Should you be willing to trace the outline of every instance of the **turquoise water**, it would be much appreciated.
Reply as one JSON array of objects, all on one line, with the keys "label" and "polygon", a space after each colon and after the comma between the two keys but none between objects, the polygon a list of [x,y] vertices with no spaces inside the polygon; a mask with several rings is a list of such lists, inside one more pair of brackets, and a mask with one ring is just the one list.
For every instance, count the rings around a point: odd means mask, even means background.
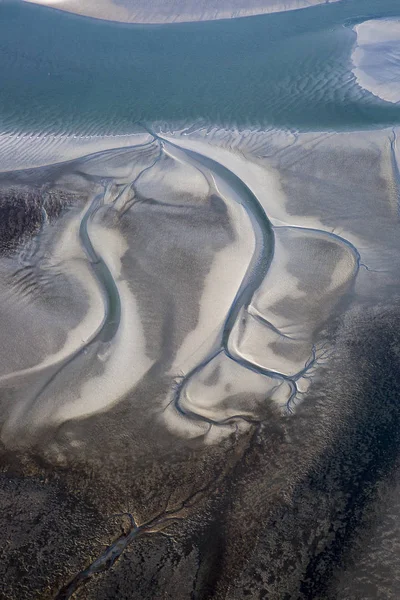
[{"label": "turquoise water", "polygon": [[338,3],[297,11],[224,21],[156,26],[124,25],[75,16],[35,5],[19,2],[0,4],[0,130],[5,131],[25,131],[87,134],[128,132],[140,121],[195,122],[201,120],[222,125],[283,126],[301,129],[371,127],[400,122],[400,107],[380,101],[357,86],[352,75],[350,58],[355,39],[349,23],[366,18],[400,15],[400,0],[344,0]]}]

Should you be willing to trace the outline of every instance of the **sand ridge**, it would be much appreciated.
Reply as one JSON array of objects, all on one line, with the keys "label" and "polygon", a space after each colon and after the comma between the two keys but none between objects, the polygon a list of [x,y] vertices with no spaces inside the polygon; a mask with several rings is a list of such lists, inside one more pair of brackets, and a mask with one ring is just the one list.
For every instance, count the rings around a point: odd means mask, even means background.
[{"label": "sand ridge", "polygon": [[196,2],[192,0],[153,0],[145,2],[144,0],[98,0],[94,2],[90,0],[24,0],[24,1],[42,5],[77,14],[106,20],[130,23],[140,23],[157,24],[179,22],[201,21],[241,17],[300,9],[331,2],[335,2],[340,0],[252,0],[248,1],[240,0],[202,0]]}]

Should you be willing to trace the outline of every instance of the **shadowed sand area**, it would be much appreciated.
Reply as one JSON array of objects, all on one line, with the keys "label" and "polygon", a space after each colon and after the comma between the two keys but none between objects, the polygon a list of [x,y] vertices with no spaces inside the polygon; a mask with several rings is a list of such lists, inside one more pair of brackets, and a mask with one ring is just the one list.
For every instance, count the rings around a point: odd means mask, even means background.
[{"label": "shadowed sand area", "polygon": [[299,9],[326,3],[339,1],[337,0],[251,0],[247,1],[241,0],[202,0],[198,3],[191,0],[151,0],[147,3],[142,0],[97,0],[93,2],[89,0],[25,0],[25,1],[83,15],[107,20],[131,23],[159,23],[182,22],[210,20],[232,18]]}]

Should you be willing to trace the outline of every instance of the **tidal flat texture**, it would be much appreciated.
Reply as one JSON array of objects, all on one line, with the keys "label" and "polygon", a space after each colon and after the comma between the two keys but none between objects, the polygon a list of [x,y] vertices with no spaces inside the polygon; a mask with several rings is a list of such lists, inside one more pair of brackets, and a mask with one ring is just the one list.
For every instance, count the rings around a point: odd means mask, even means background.
[{"label": "tidal flat texture", "polygon": [[[393,292],[399,266],[397,226],[397,150],[393,131],[329,135],[198,129],[194,131],[151,131],[137,135],[137,143],[56,164],[0,174],[1,206],[10,234],[1,256],[3,353],[1,363],[2,517],[7,520],[16,505],[20,516],[2,529],[6,548],[2,566],[2,594],[8,598],[114,598],[117,589],[120,598],[217,598],[268,597],[335,598],[339,587],[353,585],[352,568],[363,577],[356,546],[371,511],[379,511],[371,526],[380,535],[379,493],[396,471],[397,426],[396,377],[396,298]],[[398,580],[394,563],[386,585]],[[391,518],[390,496],[381,519]]]},{"label": "tidal flat texture", "polygon": [[[302,7],[317,2],[201,3],[146,3],[107,0],[93,4],[64,1],[0,3],[0,127],[0,600],[397,600],[400,594],[400,539],[398,494],[400,483],[400,284],[400,179],[398,49],[400,8],[395,0],[343,0],[270,15],[213,21],[219,17]],[[128,22],[202,20],[210,22],[137,25]]]}]

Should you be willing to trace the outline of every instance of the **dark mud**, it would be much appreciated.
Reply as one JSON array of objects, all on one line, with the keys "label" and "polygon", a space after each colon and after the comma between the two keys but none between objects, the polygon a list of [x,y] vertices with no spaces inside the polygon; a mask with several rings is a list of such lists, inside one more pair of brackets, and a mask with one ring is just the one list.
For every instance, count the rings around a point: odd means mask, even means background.
[{"label": "dark mud", "polygon": [[[378,536],[381,520],[382,487],[397,481],[400,444],[400,382],[398,376],[400,316],[395,306],[381,312],[355,317],[338,331],[336,355],[325,372],[324,381],[312,391],[310,399],[291,420],[272,415],[243,442],[222,452],[193,450],[186,459],[171,447],[161,462],[155,445],[128,476],[113,468],[109,455],[101,453],[101,444],[93,441],[93,452],[101,464],[89,474],[70,464],[67,471],[43,462],[39,446],[35,455],[14,457],[3,451],[1,459],[3,473],[1,495],[3,526],[0,530],[3,550],[0,578],[5,598],[54,598],[68,580],[99,557],[113,538],[106,517],[121,506],[111,489],[126,489],[132,509],[156,496],[177,511],[177,517],[161,528],[148,526],[147,535],[138,540],[134,534],[120,559],[107,571],[92,578],[75,597],[95,600],[169,598],[178,600],[222,598],[337,599],[338,575],[356,565],[360,535]],[[386,573],[382,573],[380,587],[364,598],[390,597],[390,589],[381,586],[397,583],[396,560],[384,544],[378,551],[387,554]],[[192,500],[187,508],[164,493],[174,481],[183,483],[192,477]],[[123,436],[126,427],[115,409],[109,416]],[[119,524],[129,537],[132,525],[129,518],[120,517]],[[140,481],[140,499],[132,484],[136,476]],[[193,496],[197,484],[202,493]],[[385,511],[390,513],[390,503],[385,502]],[[208,470],[209,484],[203,485]],[[93,428],[86,422],[86,433]],[[101,514],[102,501],[107,509]],[[119,442],[109,442],[115,449]]]},{"label": "dark mud", "polygon": [[73,204],[76,199],[66,192],[51,190],[45,187],[39,187],[35,188],[14,186],[9,188],[0,187],[0,255],[10,255],[16,252],[18,248],[40,232],[43,224],[57,219],[63,211]]}]

